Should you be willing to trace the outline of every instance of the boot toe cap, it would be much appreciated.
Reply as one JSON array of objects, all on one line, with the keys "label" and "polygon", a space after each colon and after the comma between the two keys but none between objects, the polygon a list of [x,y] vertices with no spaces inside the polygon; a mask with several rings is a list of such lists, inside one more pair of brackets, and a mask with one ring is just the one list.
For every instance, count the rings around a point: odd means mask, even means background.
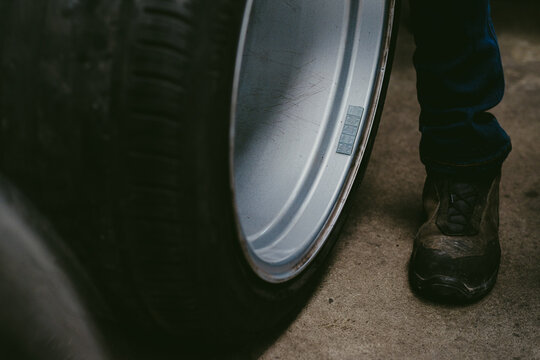
[{"label": "boot toe cap", "polygon": [[470,302],[478,300],[487,294],[494,285],[499,267],[500,251],[497,247],[488,248],[484,255],[453,258],[446,253],[439,250],[426,248],[420,245],[414,249],[411,259],[409,269],[410,280],[412,288],[419,294],[423,296],[439,302],[453,303]]}]

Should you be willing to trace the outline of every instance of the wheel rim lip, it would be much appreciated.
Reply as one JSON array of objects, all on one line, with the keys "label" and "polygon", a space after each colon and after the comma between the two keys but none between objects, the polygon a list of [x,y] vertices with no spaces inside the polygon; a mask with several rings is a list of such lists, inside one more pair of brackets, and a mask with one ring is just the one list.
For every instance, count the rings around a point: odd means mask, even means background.
[{"label": "wheel rim lip", "polygon": [[[386,15],[382,17],[382,24],[377,64],[371,72],[374,78],[373,83],[369,90],[369,99],[366,104],[363,123],[357,134],[354,151],[351,155],[352,158],[338,196],[321,229],[316,236],[309,242],[307,250],[297,257],[295,262],[284,267],[275,266],[261,259],[248,241],[243,229],[238,206],[234,172],[235,136],[237,109],[242,63],[251,11],[255,0],[247,0],[241,30],[236,59],[230,115],[229,152],[229,169],[232,200],[238,240],[244,257],[251,268],[258,277],[270,283],[281,283],[291,280],[303,272],[325,245],[332,232],[350,194],[366,153],[371,132],[376,121],[379,100],[382,93],[391,40],[395,6],[396,0],[388,0],[384,6]],[[342,98],[347,98],[351,96],[348,91]],[[354,76],[349,74],[347,81]],[[358,41],[356,35],[353,41]]]}]

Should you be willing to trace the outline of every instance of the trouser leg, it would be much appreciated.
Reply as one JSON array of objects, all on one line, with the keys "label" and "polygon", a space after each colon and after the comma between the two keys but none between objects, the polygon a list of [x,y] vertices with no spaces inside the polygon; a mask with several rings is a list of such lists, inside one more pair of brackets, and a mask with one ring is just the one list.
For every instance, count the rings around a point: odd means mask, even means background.
[{"label": "trouser leg", "polygon": [[510,139],[492,114],[485,112],[501,101],[504,90],[504,79],[498,45],[491,20],[489,0],[410,0],[414,35],[417,47],[414,57],[414,63],[417,73],[418,100],[421,106],[420,129],[422,136],[420,147],[421,160],[429,171],[453,174],[465,173],[469,174],[482,173],[498,170],[511,149]]}]

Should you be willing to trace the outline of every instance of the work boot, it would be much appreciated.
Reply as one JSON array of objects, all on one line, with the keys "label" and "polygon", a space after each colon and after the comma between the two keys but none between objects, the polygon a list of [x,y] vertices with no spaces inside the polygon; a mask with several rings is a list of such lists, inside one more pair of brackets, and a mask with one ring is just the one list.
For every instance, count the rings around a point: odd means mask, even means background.
[{"label": "work boot", "polygon": [[498,233],[499,219],[498,209],[500,173],[494,176],[462,178],[428,174],[423,193],[423,202],[427,220],[420,228],[416,237],[409,267],[410,282],[412,287],[418,294],[436,301],[451,303],[470,302],[480,299],[490,291],[495,284],[500,262],[500,249]]}]

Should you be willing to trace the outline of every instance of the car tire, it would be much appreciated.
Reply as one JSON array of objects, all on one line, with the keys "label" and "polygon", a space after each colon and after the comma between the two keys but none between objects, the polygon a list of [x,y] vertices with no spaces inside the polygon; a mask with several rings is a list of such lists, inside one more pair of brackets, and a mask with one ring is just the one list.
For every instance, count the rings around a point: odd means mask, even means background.
[{"label": "car tire", "polygon": [[[337,49],[341,55],[326,54],[326,59],[340,58],[337,85],[328,85],[332,105],[321,129],[301,128],[297,135],[320,133],[324,149],[306,150],[313,175],[310,189],[293,193],[300,201],[312,193],[324,195],[316,186],[325,175],[318,170],[330,166],[325,159],[335,157],[344,163],[339,178],[329,180],[328,200],[320,198],[313,208],[327,209],[312,218],[318,230],[299,245],[285,249],[295,254],[282,259],[279,251],[267,251],[272,245],[254,246],[247,233],[250,226],[257,227],[259,223],[246,223],[250,208],[265,209],[276,205],[264,199],[252,204],[253,193],[237,194],[252,183],[249,167],[241,169],[246,178],[236,177],[241,140],[235,132],[260,131],[235,120],[239,116],[247,116],[246,106],[252,99],[240,99],[249,46],[259,46],[265,34],[284,30],[267,21],[256,35],[250,31],[270,2],[222,0],[4,0],[1,9],[0,171],[21,189],[49,219],[80,260],[126,330],[166,335],[184,342],[204,339],[210,343],[240,341],[277,325],[300,308],[313,290],[345,219],[352,191],[357,187],[367,164],[382,110],[396,37],[398,4],[395,0],[341,2],[321,11],[306,1],[280,2],[282,7],[292,5],[291,12],[275,13],[296,21],[292,14],[306,21],[322,11],[348,17],[348,30],[334,36],[345,44]],[[308,61],[286,71],[285,86],[296,81],[314,81],[316,68],[303,71],[310,66]],[[272,159],[267,139],[279,133],[275,119],[265,124],[254,119],[255,124],[272,127],[256,156]],[[285,211],[276,223],[279,231],[294,226],[287,218],[301,219],[308,204],[296,206],[293,216]],[[365,98],[350,90],[354,75],[365,80]],[[272,177],[275,184],[293,175],[290,165]],[[362,52],[363,34],[374,33],[379,35],[364,38],[377,49]],[[287,102],[293,109],[313,101],[303,97]],[[363,4],[372,4],[378,15],[363,17]],[[361,73],[360,53],[369,54],[366,73]],[[295,46],[301,46],[306,30],[295,26],[299,34]],[[251,97],[256,79],[251,79],[246,89]],[[324,39],[310,37],[310,44],[322,43]],[[363,121],[349,127],[349,118]],[[357,137],[347,138],[346,126]],[[305,118],[285,126],[297,127]],[[354,106],[345,97],[358,98]],[[261,72],[266,68],[260,63],[254,63]],[[251,160],[255,169],[258,157]]]}]

